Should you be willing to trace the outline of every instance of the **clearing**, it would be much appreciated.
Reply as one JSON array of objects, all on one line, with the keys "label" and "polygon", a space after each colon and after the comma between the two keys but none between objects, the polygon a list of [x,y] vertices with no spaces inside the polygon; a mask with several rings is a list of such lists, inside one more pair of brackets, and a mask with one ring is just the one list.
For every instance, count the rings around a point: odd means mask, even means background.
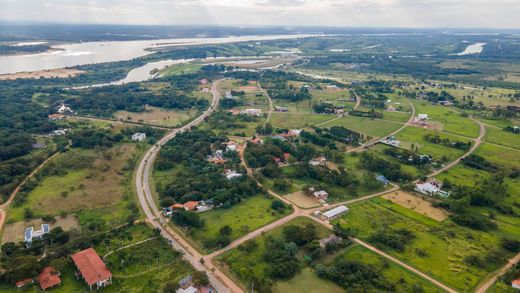
[{"label": "clearing", "polygon": [[305,209],[309,208],[318,207],[322,205],[316,200],[310,196],[306,195],[303,191],[298,191],[284,196],[287,199],[293,203],[297,206],[301,208],[305,208]]},{"label": "clearing", "polygon": [[33,226],[36,230],[40,229],[41,225],[45,223],[49,224],[51,230],[60,227],[65,231],[73,229],[79,229],[79,223],[76,217],[72,216],[68,216],[66,217],[54,217],[55,222],[45,222],[41,219],[36,219],[28,221],[19,221],[11,224],[7,224],[3,230],[2,240],[2,244],[9,242],[17,243],[23,241],[24,241],[24,232],[27,227]]},{"label": "clearing", "polygon": [[115,117],[124,121],[136,122],[159,126],[172,127],[176,127],[186,122],[195,116],[199,112],[196,110],[168,110],[156,107],[146,106],[147,111],[139,112],[119,111],[114,114]]},{"label": "clearing", "polygon": [[384,195],[382,197],[391,201],[399,205],[429,217],[435,220],[439,221],[443,221],[448,217],[448,213],[443,209],[433,207],[432,203],[429,201],[413,195],[409,193],[400,190],[395,192]]}]

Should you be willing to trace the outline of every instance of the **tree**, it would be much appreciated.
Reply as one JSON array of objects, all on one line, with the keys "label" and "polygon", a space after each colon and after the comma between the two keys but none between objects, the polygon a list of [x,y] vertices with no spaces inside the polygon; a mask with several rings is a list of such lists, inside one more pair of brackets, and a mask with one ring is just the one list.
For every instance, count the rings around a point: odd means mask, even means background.
[{"label": "tree", "polygon": [[195,271],[192,275],[192,279],[193,283],[196,287],[203,286],[207,286],[209,283],[209,278],[206,272],[199,271]]},{"label": "tree", "polygon": [[228,225],[224,225],[226,226],[222,226],[219,230],[219,234],[222,235],[229,235],[227,236],[231,235],[232,231],[232,228]]}]

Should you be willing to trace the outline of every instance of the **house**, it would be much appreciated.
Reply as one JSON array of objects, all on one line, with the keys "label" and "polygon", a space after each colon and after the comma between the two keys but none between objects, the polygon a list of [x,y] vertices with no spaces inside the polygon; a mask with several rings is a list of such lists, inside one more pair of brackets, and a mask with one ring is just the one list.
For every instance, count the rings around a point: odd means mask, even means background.
[{"label": "house", "polygon": [[226,148],[226,152],[233,151],[237,151],[237,144],[234,142],[228,142]]},{"label": "house", "polygon": [[327,200],[328,196],[328,193],[326,191],[322,190],[318,191],[315,191],[312,193],[315,198],[319,200],[325,200],[323,201]]},{"label": "house", "polygon": [[396,108],[394,106],[390,105],[389,104],[386,110],[389,112],[396,112]]},{"label": "house", "polygon": [[344,206],[345,205],[341,205],[337,207],[327,211],[322,214],[322,216],[325,220],[330,221],[348,212],[349,211],[348,207]]},{"label": "house", "polygon": [[512,283],[512,288],[516,289],[520,289],[520,278],[513,280]]},{"label": "house", "polygon": [[66,134],[68,131],[68,129],[57,129],[59,130],[54,130],[49,134],[52,136],[59,136],[66,135]]},{"label": "house", "polygon": [[385,186],[389,184],[390,181],[383,175],[377,175],[376,178],[376,180],[384,184]]},{"label": "house", "polygon": [[395,147],[399,147],[400,143],[400,141],[395,139],[393,136],[390,136],[390,137],[380,140],[379,142],[387,145]]},{"label": "house", "polygon": [[439,196],[444,197],[448,197],[450,193],[442,190],[441,187],[443,186],[437,180],[433,179],[425,182],[422,182],[416,183],[415,190],[416,191],[423,194],[430,196],[438,195]]},{"label": "house", "polygon": [[329,237],[319,240],[319,243],[320,247],[325,248],[329,243],[332,244],[339,244],[342,242],[342,238],[335,235],[336,234],[331,234]]},{"label": "house", "polygon": [[208,88],[205,87],[200,90],[204,93],[209,93],[210,92],[209,88]]},{"label": "house", "polygon": [[176,293],[198,293],[199,291],[195,287],[191,286],[188,287],[184,289],[182,288],[177,289]]},{"label": "house", "polygon": [[62,104],[59,108],[57,112],[60,114],[69,113],[73,113],[72,109],[64,104]]},{"label": "house", "polygon": [[229,90],[225,92],[225,98],[228,99],[232,99],[234,98],[231,91]]},{"label": "house", "polygon": [[255,144],[263,144],[263,140],[261,138],[257,137],[251,140],[251,142]]},{"label": "house", "polygon": [[179,203],[175,203],[177,204],[173,204],[173,205],[169,207],[173,210],[180,210],[184,209],[184,205]]},{"label": "house", "polygon": [[260,109],[252,108],[248,108],[243,110],[242,111],[241,109],[240,114],[243,114],[255,116],[260,116],[262,114],[262,110]]},{"label": "house", "polygon": [[296,137],[300,135],[301,134],[301,130],[297,129],[293,129],[295,130],[289,130],[285,133],[281,134],[282,137],[287,138],[292,137]]},{"label": "house", "polygon": [[144,133],[134,133],[131,138],[132,138],[132,141],[142,141],[146,139],[146,134]]},{"label": "house", "polygon": [[21,288],[29,284],[33,284],[34,283],[34,279],[32,278],[28,278],[23,280],[22,280],[15,283],[15,285],[17,288]]},{"label": "house", "polygon": [[61,120],[65,118],[66,116],[62,114],[54,113],[56,114],[52,114],[48,115],[48,118],[51,120]]},{"label": "house", "polygon": [[429,119],[428,114],[418,114],[417,118],[419,119],[417,120],[424,121]]},{"label": "house", "polygon": [[199,202],[197,201],[189,201],[185,203],[184,204],[183,206],[186,211],[193,211],[197,209],[197,206],[199,206]]},{"label": "house", "polygon": [[309,164],[313,166],[324,165],[326,162],[326,158],[324,157],[317,157],[319,158],[315,158],[309,161]]},{"label": "house", "polygon": [[237,171],[227,169],[228,170],[225,170],[224,176],[229,180],[243,176],[241,175],[243,174],[236,172]]},{"label": "house", "polygon": [[40,287],[43,291],[60,285],[61,283],[60,274],[61,273],[57,271],[52,267],[48,266],[44,268],[44,270],[39,274],[38,281]]},{"label": "house", "polygon": [[103,261],[99,256],[96,251],[92,248],[88,248],[72,255],[72,259],[78,271],[75,273],[77,278],[82,277],[88,285],[90,290],[94,289],[98,289],[110,285],[112,281],[112,273],[108,269]]},{"label": "house", "polygon": [[44,235],[50,232],[50,228],[49,224],[42,224],[40,230],[34,230],[33,226],[26,228],[24,234],[24,240],[28,246],[29,245],[30,245],[34,239],[42,239]]},{"label": "house", "polygon": [[234,116],[241,114],[242,114],[242,111],[238,109],[232,109],[227,111],[232,114]]},{"label": "house", "polygon": [[451,106],[455,105],[451,102],[446,100],[444,101],[439,101],[438,104],[445,106]]},{"label": "house", "polygon": [[276,112],[288,112],[288,107],[276,106],[274,107]]}]

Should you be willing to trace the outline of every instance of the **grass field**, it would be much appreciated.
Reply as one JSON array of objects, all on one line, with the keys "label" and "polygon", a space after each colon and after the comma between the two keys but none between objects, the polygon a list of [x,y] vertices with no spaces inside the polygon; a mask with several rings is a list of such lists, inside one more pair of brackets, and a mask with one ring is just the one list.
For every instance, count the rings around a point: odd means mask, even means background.
[{"label": "grass field", "polygon": [[273,126],[280,128],[291,128],[289,129],[300,128],[310,126],[325,122],[335,118],[335,116],[329,115],[320,115],[300,113],[294,113],[290,112],[282,113],[273,112],[270,122]]},{"label": "grass field", "polygon": [[199,112],[196,110],[168,110],[160,108],[154,107],[147,107],[147,111],[143,112],[139,112],[119,111],[114,114],[116,118],[131,122],[136,122],[148,124],[153,125],[169,127],[175,127],[185,123],[187,121],[195,116]]},{"label": "grass field", "polygon": [[[46,168],[52,168],[56,164],[67,170],[66,174],[58,175],[43,176],[37,187],[27,195],[26,202],[21,205],[11,205],[8,214],[8,221],[13,222],[24,220],[24,209],[30,209],[36,218],[46,215],[56,216],[62,213],[77,213],[81,224],[83,220],[95,217],[100,217],[108,221],[125,218],[129,212],[125,207],[132,198],[129,194],[131,183],[131,170],[124,169],[128,163],[139,151],[134,144],[119,144],[107,150],[93,150],[73,149],[57,156]],[[69,166],[69,162],[76,162],[83,165],[79,168],[75,166]]]},{"label": "grass field", "polygon": [[257,195],[247,199],[241,203],[235,205],[228,209],[222,208],[212,210],[204,213],[200,213],[200,217],[205,223],[204,228],[191,231],[190,236],[202,249],[204,240],[208,238],[214,238],[218,236],[220,228],[228,224],[232,229],[231,238],[234,240],[269,223],[274,221],[290,213],[290,209],[286,209],[283,213],[276,212],[270,208],[273,198],[266,195]]},{"label": "grass field", "polygon": [[504,130],[486,126],[486,134],[484,139],[485,141],[505,146],[514,148],[520,150],[520,135],[509,132]]},{"label": "grass field", "polygon": [[174,76],[179,75],[194,73],[198,71],[203,66],[199,64],[185,63],[183,64],[175,64],[167,67],[161,70],[160,69],[159,75],[162,77]]},{"label": "grass field", "polygon": [[444,131],[453,133],[474,138],[478,136],[479,132],[479,128],[477,123],[466,117],[462,117],[459,113],[457,113],[443,106],[433,105],[426,101],[412,100],[412,102],[416,108],[416,114],[428,114],[429,118],[435,121],[441,122],[444,126]]},{"label": "grass field", "polygon": [[331,281],[326,280],[318,277],[312,268],[306,267],[299,273],[290,280],[277,283],[276,284],[273,289],[274,293],[301,292],[324,293],[341,293],[346,291]]},{"label": "grass field", "polygon": [[359,117],[351,116],[346,116],[332,122],[321,125],[321,127],[342,126],[349,129],[356,131],[369,136],[376,137],[381,137],[385,136],[401,127],[402,124],[383,120],[363,118]]},{"label": "grass field", "polygon": [[503,147],[486,143],[482,143],[474,153],[483,157],[487,160],[497,165],[503,166],[503,167],[511,169],[516,168],[517,170],[520,165],[520,150],[518,151]]},{"label": "grass field", "polygon": [[444,156],[450,161],[451,161],[459,157],[465,153],[466,151],[455,148],[432,143],[429,142],[424,139],[425,134],[438,134],[442,138],[449,138],[451,142],[457,141],[467,142],[471,140],[460,137],[444,133],[437,132],[415,127],[407,127],[396,135],[396,138],[401,141],[402,147],[405,148],[410,149],[412,143],[416,148],[418,147],[420,154],[426,154],[431,156],[436,159],[440,159]]},{"label": "grass field", "polygon": [[412,232],[415,237],[405,248],[402,252],[380,245],[382,249],[453,287],[460,290],[468,291],[475,287],[480,280],[497,267],[488,265],[484,268],[470,266],[464,262],[464,258],[470,255],[484,256],[493,253],[493,249],[499,246],[498,241],[504,234],[503,227],[499,224],[499,230],[490,233],[471,230],[457,225],[447,219],[441,223],[427,217],[383,199],[375,199],[368,201],[351,205],[349,213],[338,221],[343,225],[357,230],[359,238],[367,240],[376,230],[401,229],[406,229]]}]

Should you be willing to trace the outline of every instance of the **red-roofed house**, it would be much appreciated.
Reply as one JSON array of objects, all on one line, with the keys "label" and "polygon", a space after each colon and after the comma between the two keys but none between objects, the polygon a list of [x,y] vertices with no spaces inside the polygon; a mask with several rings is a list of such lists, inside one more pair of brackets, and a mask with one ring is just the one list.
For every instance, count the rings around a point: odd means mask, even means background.
[{"label": "red-roofed house", "polygon": [[26,286],[26,285],[34,283],[34,280],[31,278],[27,278],[27,279],[16,282],[15,286],[18,288],[20,288]]},{"label": "red-roofed house", "polygon": [[44,291],[48,289],[53,287],[58,286],[61,284],[60,273],[58,272],[53,268],[49,266],[44,268],[44,269],[40,274],[38,278],[38,281],[41,288]]},{"label": "red-roofed house", "polygon": [[180,209],[184,209],[184,208],[183,204],[177,203],[169,207],[173,210]]},{"label": "red-roofed house", "polygon": [[519,289],[520,289],[520,278],[517,279],[512,281],[512,288]]},{"label": "red-roofed house", "polygon": [[89,248],[72,255],[72,258],[79,272],[76,272],[76,277],[82,277],[92,291],[92,288],[99,289],[100,287],[104,287],[111,284],[112,279],[112,275],[102,260],[97,253],[93,248]]},{"label": "red-roofed house", "polygon": [[191,211],[196,210],[196,209],[199,204],[199,202],[197,201],[189,201],[185,203],[184,204],[184,209],[188,211]]}]

